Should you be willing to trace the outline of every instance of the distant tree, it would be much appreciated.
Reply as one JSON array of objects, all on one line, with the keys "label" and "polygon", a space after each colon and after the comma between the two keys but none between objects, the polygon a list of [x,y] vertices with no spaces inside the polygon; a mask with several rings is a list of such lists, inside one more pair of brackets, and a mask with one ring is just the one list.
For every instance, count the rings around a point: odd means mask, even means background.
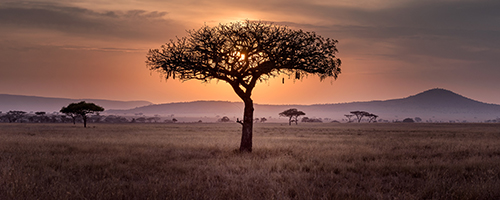
[{"label": "distant tree", "polygon": [[[76,118],[80,116],[79,115],[74,113],[68,113],[70,112],[66,113],[63,114],[65,114],[70,117],[71,117],[73,124],[76,124]],[[63,113],[62,110],[59,112]]]},{"label": "distant tree", "polygon": [[353,114],[351,115],[343,115],[347,117],[349,121],[347,122],[352,122],[351,119],[352,116],[356,116],[358,123],[361,122],[361,121],[363,117],[367,117],[369,123],[372,122],[377,122],[376,120],[378,117],[379,116],[365,111],[353,111],[349,113]]},{"label": "distant tree", "polygon": [[254,109],[251,94],[257,82],[265,81],[284,73],[299,78],[303,77],[309,74],[318,75],[322,80],[328,77],[336,78],[340,72],[341,61],[336,56],[337,50],[336,45],[337,41],[317,35],[313,32],[305,32],[301,30],[292,30],[285,26],[280,26],[257,21],[248,21],[238,22],[211,27],[205,26],[197,30],[188,32],[190,36],[172,40],[160,49],[150,50],[147,56],[147,66],[152,70],[165,74],[165,78],[178,78],[182,80],[199,80],[206,82],[215,79],[227,82],[244,103],[243,121],[238,120],[242,125],[242,133],[240,151],[252,152],[253,113]]},{"label": "distant tree", "polygon": [[368,117],[368,121],[369,123],[372,122],[377,122],[376,119],[378,116],[374,114],[370,113],[364,115],[367,117]]},{"label": "distant tree", "polygon": [[296,109],[297,108],[292,108],[287,110],[286,110],[280,113],[279,112],[279,116],[288,117],[289,119],[289,124],[290,126],[292,122],[296,122],[294,123],[298,124],[298,117],[302,115],[305,115],[305,113]]},{"label": "distant tree", "polygon": [[30,117],[30,122],[36,122],[34,121],[42,123],[50,121],[50,118],[46,116],[45,117],[46,113],[47,112],[42,111],[36,112],[35,113],[36,117]]},{"label": "distant tree", "polygon": [[176,123],[178,120],[175,118],[173,118],[172,121],[174,123]]},{"label": "distant tree", "polygon": [[356,116],[358,123],[360,122],[364,115],[364,112],[362,111],[351,111],[353,112],[349,112]]},{"label": "distant tree", "polygon": [[401,122],[410,123],[414,123],[415,121],[411,118],[406,118]]},{"label": "distant tree", "polygon": [[420,117],[416,117],[414,118],[415,122],[420,123],[418,122],[422,122],[422,119]]},{"label": "distant tree", "polygon": [[42,111],[38,111],[40,112],[35,112],[36,115],[41,115],[42,116],[46,114],[46,112]]},{"label": "distant tree", "polygon": [[260,120],[261,123],[263,123],[267,121],[268,120],[264,117],[263,116]]},{"label": "distant tree", "polygon": [[230,122],[230,121],[229,117],[225,116],[222,117],[222,118],[217,121],[222,122]]},{"label": "distant tree", "polygon": [[364,116],[369,115],[369,113],[365,111],[354,111],[350,112],[350,113],[356,116],[358,121],[358,124]]},{"label": "distant tree", "polygon": [[313,118],[303,117],[301,121],[304,122],[309,122],[322,123],[323,121],[319,118]]},{"label": "distant tree", "polygon": [[146,122],[146,118],[144,117],[140,117],[135,120],[140,123],[145,123]]},{"label": "distant tree", "polygon": [[5,116],[8,119],[9,123],[15,122],[17,121],[22,122],[22,119],[26,113],[25,111],[19,111],[13,110],[15,111],[8,111]]},{"label": "distant tree", "polygon": [[78,103],[72,103],[67,106],[68,107],[64,107],[59,111],[72,117],[73,119],[74,124],[75,122],[75,117],[73,116],[78,116],[82,117],[84,123],[84,127],[86,127],[87,121],[87,114],[98,113],[96,112],[104,111],[104,108],[101,107],[92,103],[87,103],[84,101],[82,101]]}]

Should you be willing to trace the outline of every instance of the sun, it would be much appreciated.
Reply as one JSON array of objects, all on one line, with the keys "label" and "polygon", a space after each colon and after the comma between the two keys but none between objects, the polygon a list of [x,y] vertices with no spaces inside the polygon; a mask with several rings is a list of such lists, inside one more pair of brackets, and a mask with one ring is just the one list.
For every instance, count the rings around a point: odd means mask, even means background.
[{"label": "sun", "polygon": [[232,53],[232,56],[236,58],[233,59],[238,59],[238,61],[242,61],[245,60],[246,55],[245,54],[238,51],[239,52],[236,52]]}]

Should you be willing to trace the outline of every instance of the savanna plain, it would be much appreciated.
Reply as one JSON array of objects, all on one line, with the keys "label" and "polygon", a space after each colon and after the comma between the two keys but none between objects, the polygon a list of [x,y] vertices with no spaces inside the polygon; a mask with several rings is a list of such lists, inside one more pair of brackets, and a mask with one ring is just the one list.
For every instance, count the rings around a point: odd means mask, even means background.
[{"label": "savanna plain", "polygon": [[90,128],[84,128],[79,124],[5,124],[0,124],[0,199],[500,199],[500,124],[473,123],[469,124],[384,123],[374,124],[305,123],[297,125],[256,123],[254,127],[253,153],[241,153],[237,151],[241,135],[241,125],[234,123],[150,124],[89,124]]}]

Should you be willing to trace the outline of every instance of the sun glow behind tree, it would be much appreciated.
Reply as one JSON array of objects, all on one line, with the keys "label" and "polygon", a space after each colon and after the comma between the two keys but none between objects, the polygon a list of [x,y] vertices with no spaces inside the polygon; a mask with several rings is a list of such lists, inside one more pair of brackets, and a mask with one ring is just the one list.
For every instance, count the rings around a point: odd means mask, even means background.
[{"label": "sun glow behind tree", "polygon": [[243,116],[243,121],[237,121],[243,125],[240,151],[252,152],[253,107],[252,92],[258,82],[267,81],[282,74],[293,75],[297,80],[309,74],[318,75],[322,80],[328,77],[336,78],[340,72],[340,59],[336,57],[337,50],[336,45],[337,41],[317,35],[313,32],[305,32],[301,30],[292,30],[287,27],[259,22],[246,21],[236,23],[224,24],[214,27],[205,26],[197,30],[189,31],[189,37],[178,38],[167,43],[160,49],[151,49],[148,54],[146,63],[150,70],[159,72],[167,78],[177,78],[181,80],[199,80],[205,82],[215,79],[227,82],[238,96],[243,100],[245,106]]}]

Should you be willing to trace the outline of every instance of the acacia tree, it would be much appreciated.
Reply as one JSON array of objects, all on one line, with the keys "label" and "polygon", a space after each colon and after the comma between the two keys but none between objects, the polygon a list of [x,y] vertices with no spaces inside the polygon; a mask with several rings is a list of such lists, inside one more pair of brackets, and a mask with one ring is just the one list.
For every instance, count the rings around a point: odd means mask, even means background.
[{"label": "acacia tree", "polygon": [[72,103],[67,106],[68,107],[64,107],[59,111],[72,117],[73,119],[73,123],[75,123],[75,117],[80,115],[83,119],[84,125],[84,127],[86,127],[87,119],[87,114],[95,113],[97,112],[104,111],[104,108],[101,107],[92,103],[87,103],[84,101],[82,101],[78,103]]},{"label": "acacia tree", "polygon": [[278,114],[280,115],[278,116],[289,117],[289,124],[290,126],[292,122],[296,122],[294,123],[298,124],[298,117],[306,114],[302,111],[300,111],[294,108],[293,108],[286,110]]},{"label": "acacia tree", "polygon": [[340,72],[341,61],[336,56],[337,50],[336,46],[337,40],[322,37],[312,32],[305,32],[301,30],[294,30],[287,27],[256,21],[250,21],[245,21],[219,25],[214,27],[204,26],[197,30],[188,31],[188,36],[171,40],[159,49],[151,49],[148,54],[146,63],[150,70],[162,73],[166,79],[170,78],[184,80],[192,79],[207,82],[214,79],[224,81],[231,85],[236,94],[241,98],[245,105],[242,124],[242,134],[240,151],[252,152],[252,145],[253,113],[254,109],[251,94],[257,82],[265,81],[281,74],[295,75],[296,79],[311,74],[318,75],[322,80],[328,77],[336,78]]},{"label": "acacia tree", "polygon": [[[349,112],[351,113],[356,116],[356,117],[358,121],[358,123],[360,122],[363,117],[368,117],[368,121],[369,123],[373,121],[376,122],[376,118],[378,118],[378,115],[377,115],[370,113],[369,113],[365,111],[351,111],[353,112]],[[344,115],[349,118],[350,121],[350,117],[348,117],[348,115]],[[350,115],[351,117],[353,116],[351,115]]]},{"label": "acacia tree", "polygon": [[376,122],[376,118],[379,116],[371,113],[369,113],[364,116],[367,116],[369,118],[369,122],[368,120],[369,124],[371,122]]},{"label": "acacia tree", "polygon": [[363,117],[368,115],[369,113],[365,111],[354,111],[350,112],[350,113],[356,116],[359,124],[359,122],[360,122]]},{"label": "acacia tree", "polygon": [[264,117],[262,117],[261,119],[260,117],[260,122],[263,123],[267,121],[268,120]]}]

